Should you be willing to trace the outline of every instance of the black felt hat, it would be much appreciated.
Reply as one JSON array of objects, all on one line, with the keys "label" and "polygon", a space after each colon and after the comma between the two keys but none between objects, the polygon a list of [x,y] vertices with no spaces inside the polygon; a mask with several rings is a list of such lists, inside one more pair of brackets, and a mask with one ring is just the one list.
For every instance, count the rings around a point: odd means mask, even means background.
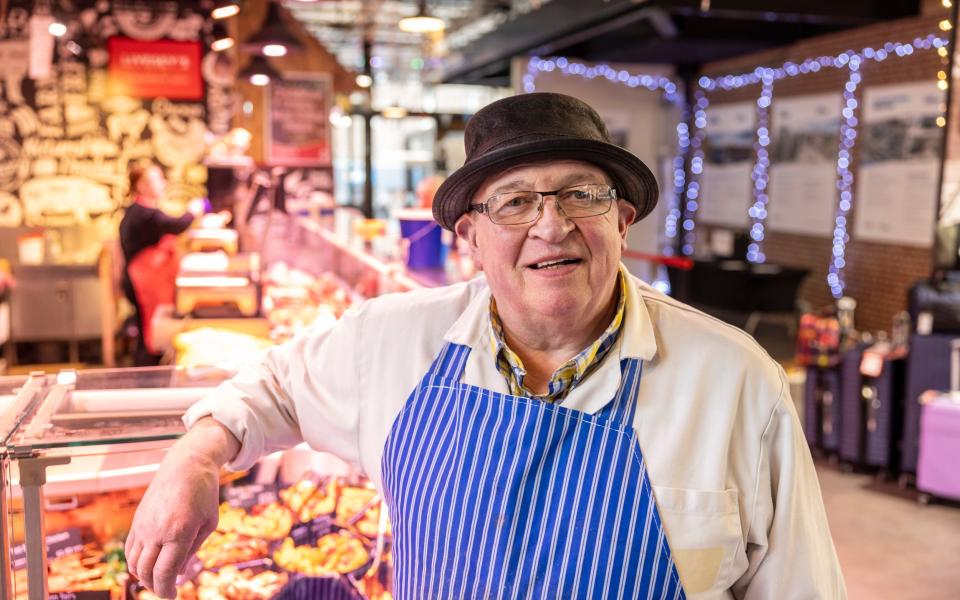
[{"label": "black felt hat", "polygon": [[658,186],[655,178],[647,166],[632,153],[612,143],[605,125],[596,112],[584,102],[566,95],[554,93],[532,93],[513,96],[491,103],[476,113],[467,123],[465,134],[466,162],[442,183],[434,197],[433,214],[439,225],[451,230],[458,218],[468,211],[477,188],[489,177],[519,164],[550,160],[580,160],[601,167],[612,179],[619,196],[635,205],[638,212],[636,222],[654,210],[658,197]]}]

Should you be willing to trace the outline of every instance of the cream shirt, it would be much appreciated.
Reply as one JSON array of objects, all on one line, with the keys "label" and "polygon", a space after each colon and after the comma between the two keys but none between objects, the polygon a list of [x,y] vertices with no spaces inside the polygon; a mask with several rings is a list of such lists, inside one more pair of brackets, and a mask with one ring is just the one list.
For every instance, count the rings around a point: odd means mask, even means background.
[{"label": "cream shirt", "polygon": [[[816,473],[790,398],[784,371],[745,333],[666,296],[628,275],[624,331],[600,367],[571,392],[562,405],[593,414],[613,398],[620,380],[619,359],[630,357],[645,360],[634,422],[658,505],[688,598],[845,599],[844,585],[828,527]],[[483,277],[462,284],[379,297],[347,312],[333,327],[313,326],[288,343],[269,350],[260,360],[189,409],[184,419],[187,426],[210,414],[234,433],[243,446],[229,468],[246,469],[265,453],[306,442],[314,449],[332,453],[359,467],[379,486],[382,451],[392,422],[446,340],[472,347],[462,380],[466,383],[509,394],[488,347],[489,289]]]}]

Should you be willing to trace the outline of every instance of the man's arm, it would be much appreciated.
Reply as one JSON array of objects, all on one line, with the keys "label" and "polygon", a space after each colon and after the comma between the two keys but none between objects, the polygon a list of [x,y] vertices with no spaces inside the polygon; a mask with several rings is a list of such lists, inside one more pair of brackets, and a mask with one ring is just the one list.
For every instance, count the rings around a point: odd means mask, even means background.
[{"label": "man's arm", "polygon": [[350,463],[359,463],[358,432],[360,414],[357,360],[359,311],[349,311],[334,327],[318,322],[286,344],[270,349],[254,364],[244,368],[187,411],[184,420],[190,431],[170,449],[137,509],[126,547],[129,569],[148,587],[164,598],[175,598],[175,579],[187,560],[217,526],[219,469],[225,465],[235,471],[249,468],[265,453],[294,446],[307,438],[314,448],[331,452]]},{"label": "man's arm", "polygon": [[746,548],[749,561],[748,570],[734,586],[735,595],[746,600],[809,598],[840,600],[846,598],[845,587],[830,532],[817,476],[808,447],[785,385],[785,390],[771,417],[763,436],[756,491]]},{"label": "man's arm", "polygon": [[136,512],[125,546],[125,552],[129,571],[137,576],[143,584],[165,599],[176,597],[175,581],[188,559],[216,527],[218,518],[220,468],[235,456],[240,448],[240,442],[226,427],[209,416],[197,422],[168,452]]}]

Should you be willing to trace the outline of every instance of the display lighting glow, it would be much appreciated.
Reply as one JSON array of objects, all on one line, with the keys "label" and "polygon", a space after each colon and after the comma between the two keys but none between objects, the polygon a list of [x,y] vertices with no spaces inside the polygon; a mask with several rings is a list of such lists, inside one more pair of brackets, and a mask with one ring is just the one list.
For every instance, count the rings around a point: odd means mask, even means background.
[{"label": "display lighting glow", "polygon": [[[876,48],[868,47],[857,52],[852,50],[833,56],[810,58],[797,63],[788,61],[778,68],[760,67],[749,73],[699,78],[699,89],[694,91],[695,102],[694,127],[691,137],[692,154],[689,179],[687,186],[688,209],[684,215],[684,237],[682,252],[688,255],[693,253],[696,202],[691,210],[690,200],[696,200],[699,192],[699,176],[702,172],[702,142],[706,125],[707,93],[716,90],[734,90],[745,86],[761,84],[758,111],[757,139],[758,155],[754,171],[754,203],[751,207],[751,251],[746,258],[761,263],[765,257],[762,251],[766,213],[766,173],[769,163],[764,141],[769,142],[769,132],[763,114],[772,99],[772,84],[778,80],[818,72],[822,69],[835,68],[848,69],[849,76],[843,87],[843,106],[837,162],[837,187],[839,194],[836,212],[832,256],[827,278],[827,282],[834,297],[842,297],[844,288],[843,271],[845,264],[845,252],[849,237],[847,232],[848,218],[854,202],[853,188],[852,153],[856,141],[858,121],[856,91],[862,79],[860,69],[865,61],[882,62],[890,58],[911,56],[915,51],[936,49],[942,57],[949,41],[934,34],[922,38],[916,38],[910,43],[888,42]],[[947,81],[941,78],[938,82],[942,90],[947,88]]]},{"label": "display lighting glow", "polygon": [[687,108],[677,83],[665,76],[645,74],[616,69],[604,64],[591,66],[561,57],[542,58],[532,56],[527,65],[527,72],[522,79],[525,92],[531,93],[536,91],[536,79],[539,74],[557,71],[568,76],[578,76],[588,80],[599,78],[634,89],[638,88],[662,92],[664,99],[682,109],[683,115],[676,127],[677,137],[677,146],[672,163],[673,175],[673,193],[668,203],[665,221],[665,239],[661,250],[664,255],[674,255],[674,244],[678,231],[677,225],[681,216],[680,200],[686,185],[685,161],[690,144]]},{"label": "display lighting glow", "polygon": [[51,35],[55,37],[61,37],[67,33],[67,26],[61,22],[55,21],[49,25],[48,30]]},{"label": "display lighting glow", "polygon": [[287,53],[287,49],[284,45],[280,44],[269,44],[264,46],[262,50],[262,54],[269,57],[284,57]]},{"label": "display lighting glow", "polygon": [[373,80],[371,76],[366,74],[358,74],[355,79],[357,85],[362,88],[368,88],[372,86]]}]

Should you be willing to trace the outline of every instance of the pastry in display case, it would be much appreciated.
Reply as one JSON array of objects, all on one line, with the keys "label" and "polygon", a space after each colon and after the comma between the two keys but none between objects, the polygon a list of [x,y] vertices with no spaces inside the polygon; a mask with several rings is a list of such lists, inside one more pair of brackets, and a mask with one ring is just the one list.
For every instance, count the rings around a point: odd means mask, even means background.
[{"label": "pastry in display case", "polygon": [[[6,450],[0,457],[6,476],[3,494],[3,541],[12,565],[2,585],[8,596],[33,600],[83,592],[105,599],[156,598],[127,573],[123,547],[136,507],[167,449],[184,431],[181,419],[184,410],[228,376],[221,369],[160,367],[93,371],[63,371],[55,376],[18,379],[5,388],[0,377],[0,399],[25,409],[6,435]],[[187,599],[279,599],[316,596],[319,590],[339,590],[337,597],[390,599],[389,535],[378,494],[361,475],[317,473],[295,461],[288,471],[295,481],[277,480],[277,469],[255,468],[249,473],[222,473],[219,526],[187,563],[177,597]]]}]

